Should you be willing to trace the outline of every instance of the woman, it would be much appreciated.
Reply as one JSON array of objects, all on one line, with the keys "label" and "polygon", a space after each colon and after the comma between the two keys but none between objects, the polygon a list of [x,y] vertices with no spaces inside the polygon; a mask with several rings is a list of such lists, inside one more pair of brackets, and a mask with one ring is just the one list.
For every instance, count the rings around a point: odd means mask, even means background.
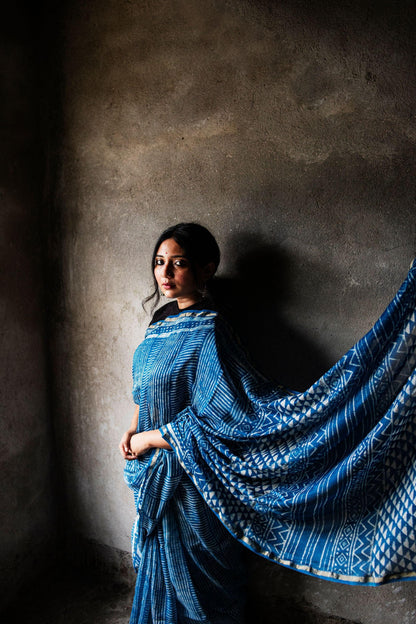
[{"label": "woman", "polygon": [[244,604],[242,593],[243,574],[239,546],[206,504],[181,466],[169,443],[164,440],[159,429],[189,405],[191,387],[195,377],[199,353],[205,337],[203,330],[182,352],[180,330],[170,328],[171,336],[163,329],[169,319],[201,313],[210,319],[215,316],[213,303],[206,297],[206,286],[216,271],[220,258],[219,248],[213,236],[202,226],[192,223],[177,225],[163,232],[155,246],[152,262],[157,297],[159,289],[170,302],[154,314],[145,342],[135,352],[133,367],[134,386],[133,395],[137,405],[130,427],[120,442],[121,454],[128,460],[125,473],[127,482],[134,490],[138,515],[133,531],[133,560],[138,573],[131,623],[187,623],[202,622],[224,624],[241,623]]},{"label": "woman", "polygon": [[415,519],[416,373],[416,263],[390,306],[368,334],[306,392],[292,392],[267,382],[250,364],[228,326],[202,293],[219,264],[219,250],[211,234],[197,224],[180,224],[163,232],[154,249],[153,268],[156,284],[168,299],[175,299],[155,313],[143,343],[137,349],[133,361],[134,399],[138,405],[130,428],[123,437],[119,447],[127,461],[125,475],[134,492],[138,514],[133,533],[133,556],[138,575],[131,623],[207,622],[220,623],[242,622],[239,551],[226,529],[249,548],[279,563],[325,578],[352,583],[377,584],[391,580],[416,577]]}]

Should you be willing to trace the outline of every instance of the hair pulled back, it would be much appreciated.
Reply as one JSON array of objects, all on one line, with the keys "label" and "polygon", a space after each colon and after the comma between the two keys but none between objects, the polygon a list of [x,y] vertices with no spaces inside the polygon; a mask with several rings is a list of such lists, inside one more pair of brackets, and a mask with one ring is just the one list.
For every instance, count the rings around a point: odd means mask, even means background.
[{"label": "hair pulled back", "polygon": [[172,226],[163,231],[156,242],[152,255],[151,266],[154,284],[154,290],[152,294],[143,300],[143,305],[154,299],[152,308],[155,308],[160,299],[160,295],[158,285],[154,275],[154,270],[156,255],[161,245],[164,241],[172,238],[183,250],[186,257],[189,261],[191,269],[196,275],[196,268],[203,268],[210,263],[214,263],[216,272],[220,261],[220,249],[214,237],[208,229],[197,223],[191,222],[189,223],[180,223]]}]

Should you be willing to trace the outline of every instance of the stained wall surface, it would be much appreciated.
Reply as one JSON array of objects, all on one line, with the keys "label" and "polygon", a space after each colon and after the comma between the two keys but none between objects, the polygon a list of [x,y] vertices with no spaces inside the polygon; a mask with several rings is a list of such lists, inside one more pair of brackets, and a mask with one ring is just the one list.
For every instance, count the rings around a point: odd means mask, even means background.
[{"label": "stained wall surface", "polygon": [[33,13],[20,1],[2,8],[0,55],[1,79],[0,117],[2,121],[0,160],[0,251],[1,281],[0,298],[1,320],[1,387],[0,391],[1,433],[0,471],[1,475],[0,504],[0,608],[26,584],[38,578],[54,560],[56,529],[55,502],[53,496],[52,473],[53,439],[47,379],[47,360],[42,262],[41,208],[44,174],[44,137],[42,133],[41,96],[41,73],[39,69],[38,27],[37,12]]},{"label": "stained wall surface", "polygon": [[[129,552],[133,509],[132,497],[122,479],[122,461],[116,446],[131,417],[130,376],[132,354],[149,320],[139,304],[151,289],[149,265],[153,242],[162,229],[175,222],[197,220],[212,229],[223,251],[219,285],[232,296],[240,311],[239,328],[259,365],[266,373],[293,387],[305,387],[334,362],[374,323],[404,278],[415,251],[416,234],[414,165],[416,152],[414,57],[414,7],[409,1],[396,5],[365,2],[313,3],[300,0],[283,2],[222,0],[166,1],[74,0],[68,3],[64,49],[64,112],[57,203],[61,208],[62,289],[58,294],[53,334],[60,452],[68,497],[66,514],[72,534],[118,552]],[[394,621],[414,622],[416,603],[409,583],[373,590],[334,585],[255,562],[257,597],[272,606],[280,603],[282,586],[296,599],[328,613],[369,624]]]}]

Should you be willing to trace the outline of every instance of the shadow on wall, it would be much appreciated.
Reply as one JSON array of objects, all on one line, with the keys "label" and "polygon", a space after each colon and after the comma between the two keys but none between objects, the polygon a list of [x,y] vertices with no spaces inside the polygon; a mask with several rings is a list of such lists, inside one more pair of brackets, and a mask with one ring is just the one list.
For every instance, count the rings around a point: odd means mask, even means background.
[{"label": "shadow on wall", "polygon": [[[239,234],[237,239],[228,242],[234,259],[234,277],[217,278],[214,283],[213,293],[223,312],[237,332],[248,351],[257,368],[270,378],[292,389],[302,390],[307,388],[327,370],[331,364],[321,349],[288,324],[280,311],[295,297],[293,291],[295,260],[277,246],[265,242],[261,235]],[[246,623],[273,624],[280,622],[287,624],[360,624],[340,617],[324,613],[304,598],[304,589],[308,582],[307,577],[299,572],[280,566],[244,549],[244,555],[248,576],[248,588],[246,612]],[[319,275],[319,279],[332,280],[331,269],[326,269],[324,275]],[[312,288],[313,284],[307,284],[304,288]],[[314,282],[319,283],[315,276]]]},{"label": "shadow on wall", "polygon": [[213,295],[220,302],[223,313],[229,320],[247,349],[256,367],[269,378],[291,389],[300,390],[306,389],[328,369],[330,364],[318,347],[288,324],[279,312],[279,308],[290,299],[293,263],[287,255],[274,246],[265,244],[260,237],[253,235],[239,236],[236,248],[244,251],[234,252],[235,264],[235,278],[217,278],[214,283]]}]

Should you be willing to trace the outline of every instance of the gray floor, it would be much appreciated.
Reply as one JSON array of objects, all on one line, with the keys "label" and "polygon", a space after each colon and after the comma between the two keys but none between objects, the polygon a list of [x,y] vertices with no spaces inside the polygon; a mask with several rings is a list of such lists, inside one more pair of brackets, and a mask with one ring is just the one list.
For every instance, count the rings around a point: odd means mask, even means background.
[{"label": "gray floor", "polygon": [[[134,588],[128,588],[124,585],[118,585],[107,578],[90,573],[86,575],[79,571],[67,572],[62,574],[56,573],[50,577],[41,581],[29,592],[25,592],[8,612],[0,614],[0,624],[128,624]],[[340,618],[333,617],[311,610],[310,605],[295,602],[288,597],[271,598],[252,596],[248,606],[246,624],[357,624]]]},{"label": "gray floor", "polygon": [[133,589],[128,589],[124,586],[118,586],[105,579],[82,575],[78,571],[76,574],[64,575],[60,579],[56,576],[41,583],[30,592],[25,593],[14,606],[1,616],[1,624],[124,624],[128,624],[133,595]]}]

